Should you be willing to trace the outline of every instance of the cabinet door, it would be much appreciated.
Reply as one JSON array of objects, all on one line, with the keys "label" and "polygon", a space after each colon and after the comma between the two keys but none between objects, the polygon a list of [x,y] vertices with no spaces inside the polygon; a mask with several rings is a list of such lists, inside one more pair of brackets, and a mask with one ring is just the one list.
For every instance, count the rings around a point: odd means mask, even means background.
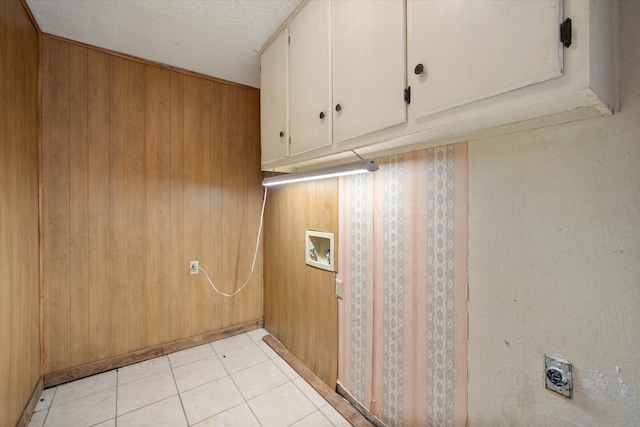
[{"label": "cabinet door", "polygon": [[328,1],[309,1],[290,23],[289,28],[289,83],[290,105],[289,123],[290,129],[290,156],[300,154],[325,146],[331,145],[331,78],[330,55],[330,5]]},{"label": "cabinet door", "polygon": [[406,85],[406,47],[405,2],[396,0],[378,0],[374,1],[333,1],[333,86],[334,142],[337,143],[406,122],[407,116],[404,92]]},{"label": "cabinet door", "polygon": [[[562,9],[561,0],[510,1],[480,0],[469,1],[449,0],[435,0],[425,1],[409,0],[408,14],[410,22],[411,54],[409,63],[412,91],[412,104],[415,118],[424,116],[558,77],[562,75],[562,46],[559,41],[559,31]],[[419,74],[415,67],[422,64],[423,71]]]},{"label": "cabinet door", "polygon": [[262,53],[261,62],[261,96],[260,100],[261,120],[261,132],[262,164],[267,163],[288,157],[289,146],[288,141],[288,77],[287,73],[288,51],[288,33],[285,28],[270,44]]}]

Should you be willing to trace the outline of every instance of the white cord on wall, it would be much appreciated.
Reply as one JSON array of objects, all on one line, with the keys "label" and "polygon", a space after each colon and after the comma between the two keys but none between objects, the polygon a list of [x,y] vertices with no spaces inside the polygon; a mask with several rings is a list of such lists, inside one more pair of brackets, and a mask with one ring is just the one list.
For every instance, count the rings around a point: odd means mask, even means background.
[{"label": "white cord on wall", "polygon": [[249,276],[242,286],[233,293],[229,294],[219,291],[215,285],[209,277],[206,271],[202,267],[197,266],[198,269],[202,271],[212,287],[216,293],[226,297],[232,297],[239,293],[249,282],[253,274],[256,261],[260,240],[261,233],[263,225],[263,221],[264,213],[267,197],[267,187],[264,187],[264,195],[260,218],[259,228],[257,234],[256,243],[251,269]]}]

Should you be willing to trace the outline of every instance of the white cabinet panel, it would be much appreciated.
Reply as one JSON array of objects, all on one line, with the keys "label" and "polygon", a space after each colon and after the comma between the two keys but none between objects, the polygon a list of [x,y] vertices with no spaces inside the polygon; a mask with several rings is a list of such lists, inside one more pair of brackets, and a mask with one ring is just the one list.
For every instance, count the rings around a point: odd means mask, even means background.
[{"label": "white cabinet panel", "polygon": [[[402,150],[406,147],[423,148],[498,135],[610,114],[619,107],[617,70],[618,56],[618,6],[614,0],[308,0],[263,54],[262,109],[263,169],[286,172],[316,164],[340,161],[353,149],[365,155]],[[563,47],[559,40],[560,24],[566,18],[572,19],[573,39],[570,47]],[[407,107],[402,94],[408,83],[412,88],[411,104]],[[326,49],[326,22],[327,7],[330,24],[329,54]],[[424,68],[423,74],[416,75],[413,68],[420,63]],[[287,46],[288,30],[293,35],[292,46]],[[328,55],[331,74],[325,73]],[[335,112],[336,103],[341,105],[341,112]],[[325,113],[325,119],[319,119],[320,111]],[[289,130],[294,140],[289,144]]]},{"label": "white cabinet panel", "polygon": [[332,144],[331,135],[331,88],[330,39],[331,35],[330,16],[330,3],[326,1],[309,1],[289,24],[289,82],[290,104],[289,122],[291,139],[289,155],[293,156]]},{"label": "white cabinet panel", "polygon": [[[407,110],[403,95],[406,84],[406,47],[405,2],[397,0],[378,0],[374,1],[333,1],[333,86],[334,142],[339,143],[347,140],[406,122]],[[336,111],[336,104],[340,104],[340,111]]]},{"label": "white cabinet panel", "polygon": [[[559,27],[561,22],[562,0],[508,1],[482,0],[439,0],[421,1],[409,0],[408,9],[410,23],[411,53],[409,64],[412,83],[412,107],[416,118],[562,76],[562,60],[563,48],[559,41]],[[422,63],[424,71],[417,76],[413,68]]]},{"label": "white cabinet panel", "polygon": [[288,138],[288,76],[287,70],[288,58],[288,31],[284,30],[278,35],[263,52],[261,59],[261,95],[260,99],[261,117],[261,131],[262,163],[266,163],[287,158],[289,149]]}]

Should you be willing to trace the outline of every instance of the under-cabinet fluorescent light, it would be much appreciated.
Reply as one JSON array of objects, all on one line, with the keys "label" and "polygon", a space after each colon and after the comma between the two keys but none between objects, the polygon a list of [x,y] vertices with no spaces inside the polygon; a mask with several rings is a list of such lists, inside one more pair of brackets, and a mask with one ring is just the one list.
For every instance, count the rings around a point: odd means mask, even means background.
[{"label": "under-cabinet fluorescent light", "polygon": [[264,178],[263,182],[263,186],[271,186],[318,179],[363,173],[376,171],[380,168],[374,159],[363,159],[361,161],[314,170],[306,172],[285,174],[272,177]]}]

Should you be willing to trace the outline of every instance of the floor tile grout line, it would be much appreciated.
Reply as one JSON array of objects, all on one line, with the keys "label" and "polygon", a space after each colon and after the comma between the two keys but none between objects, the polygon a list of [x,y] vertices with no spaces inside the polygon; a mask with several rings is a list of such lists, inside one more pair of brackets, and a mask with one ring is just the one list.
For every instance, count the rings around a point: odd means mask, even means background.
[{"label": "floor tile grout line", "polygon": [[51,406],[58,390],[58,387],[56,386],[52,396],[51,397],[51,401],[46,410],[47,411],[44,418],[42,425],[44,427],[46,426],[46,424],[49,414],[50,409],[51,411]]},{"label": "floor tile grout line", "polygon": [[[179,387],[177,387],[179,395],[180,394],[185,393],[187,392],[206,385],[219,380],[225,377],[230,375],[225,371],[225,375],[218,377],[204,383],[195,385],[181,391]],[[172,372],[174,376],[174,380],[177,382],[175,379],[175,374],[172,369]],[[178,368],[180,368],[187,365],[183,365]],[[222,365],[221,361],[220,364]],[[213,357],[215,356],[210,356]]]},{"label": "floor tile grout line", "polygon": [[[182,394],[179,389],[173,368],[171,368],[172,377],[173,377],[178,397],[182,410],[184,418],[186,422],[187,426],[190,426],[189,420],[184,405],[182,398]],[[169,361],[170,366],[172,366],[171,363],[170,358]]]},{"label": "floor tile grout line", "polygon": [[252,407],[251,406],[248,401],[245,401],[246,405],[249,409],[252,414],[260,426],[263,427],[263,423],[262,423],[257,415],[254,411]]},{"label": "floor tile grout line", "polygon": [[[99,425],[107,422],[113,419],[114,421],[114,423],[116,423],[117,418],[108,418],[108,419],[91,425],[90,427],[94,427],[99,426]],[[116,425],[118,425],[117,424],[113,424]]]},{"label": "floor tile grout line", "polygon": [[47,409],[55,408],[69,404],[85,398],[89,397],[115,389],[118,386],[115,386],[105,389],[93,392],[83,396],[66,401],[60,404],[58,404],[54,406],[51,406]]},{"label": "floor tile grout line", "polygon": [[[327,419],[330,424],[335,427],[337,427],[336,423],[333,422],[322,410],[323,408],[328,407],[335,409],[334,407],[327,402],[326,404],[319,408],[318,409],[319,412],[323,415],[325,419]],[[338,415],[339,415],[341,416],[342,415],[338,413]]]},{"label": "floor tile grout line", "polygon": [[[168,358],[171,369],[174,369],[182,367],[187,365],[204,359],[216,355],[215,351],[211,345],[210,344],[212,343],[205,343],[200,345],[192,347],[172,353],[166,355]],[[208,345],[209,346],[213,354],[211,355],[206,355],[185,363],[179,364],[181,365],[175,365],[174,367],[174,362],[172,362],[170,356],[174,354],[195,349],[196,348],[207,346]]]},{"label": "floor tile grout line", "polygon": [[[241,334],[226,338],[221,340],[215,341],[213,341],[209,343],[213,349],[214,353],[218,354],[219,355],[226,352],[235,351],[235,350],[257,343],[246,334],[248,333],[242,333],[244,334]],[[219,342],[230,339],[238,337],[243,335],[247,335],[247,337],[250,341],[249,343],[240,345],[240,346],[227,349],[226,349],[222,352],[218,353],[218,352],[213,344]]]},{"label": "floor tile grout line", "polygon": [[[47,408],[46,411],[46,412],[42,425],[43,427],[47,424],[46,423],[49,413],[49,409],[51,408]],[[33,418],[33,413],[32,416]]]},{"label": "floor tile grout line", "polygon": [[[129,414],[138,410],[152,405],[156,403],[164,401],[176,396],[179,396],[180,393],[176,385],[175,393],[164,397],[131,410],[129,410],[116,416],[123,416]],[[141,379],[147,379],[153,376],[165,374],[167,372],[163,371]],[[171,369],[170,371],[175,385],[175,378]],[[123,386],[127,386],[135,381],[123,384]],[[117,411],[117,400],[116,402],[116,413]]]},{"label": "floor tile grout line", "polygon": [[119,388],[120,388],[119,379],[120,374],[119,372],[119,368],[115,368],[116,380],[116,394],[115,405],[115,409],[114,414],[115,412],[114,426],[117,427],[118,423],[118,408]]},{"label": "floor tile grout line", "polygon": [[[113,369],[111,370],[95,374],[82,378],[76,380],[70,381],[66,383],[55,386],[55,391],[50,403],[49,408],[61,406],[87,397],[113,389],[115,387],[110,387],[94,391],[82,396],[71,399],[63,402],[59,404],[53,405],[53,401],[58,392],[60,387],[66,384],[71,384],[77,381],[83,380],[87,378],[95,377],[101,375],[106,374],[117,369]],[[116,388],[117,386],[117,379],[116,381]]]},{"label": "floor tile grout line", "polygon": [[[119,417],[125,416],[139,410],[150,406],[170,399],[174,397],[179,396],[179,393],[173,395],[165,397],[150,403],[144,405],[132,410],[119,414],[116,418]],[[109,420],[104,420],[107,421]]]},{"label": "floor tile grout line", "polygon": [[[316,405],[307,394],[307,393],[298,386],[294,380],[291,380],[293,383],[302,394],[311,402],[314,407],[319,410],[321,408],[316,406]],[[326,403],[322,407],[329,403],[325,399],[322,395],[321,395],[311,386],[310,386],[312,391],[316,393],[318,397],[323,401]],[[305,383],[309,385],[311,385],[304,379],[305,378],[299,377],[295,379],[297,380],[299,378]]]},{"label": "floor tile grout line", "polygon": [[[245,370],[256,366],[261,363],[265,363],[270,360],[273,363],[271,358],[267,355],[268,360],[263,362],[258,363],[247,367],[236,372],[232,374],[225,365],[222,360],[221,355],[224,357],[223,353],[230,351],[233,351],[240,348],[248,346],[252,344],[256,345],[260,351],[264,353],[264,351],[257,345],[257,341],[253,340],[250,336],[247,337],[252,341],[248,344],[232,349],[228,349],[224,352],[218,353],[213,346],[213,342],[209,343],[226,373],[229,378],[232,382],[236,388],[243,400],[243,402],[217,414],[215,414],[206,419],[212,418],[228,410],[238,406],[243,403],[247,406],[258,423],[262,427],[263,425],[258,417],[253,410],[248,401],[240,390],[239,386],[234,380],[232,375]],[[283,373],[290,383],[291,381],[287,375],[283,371]],[[269,391],[259,394],[262,395]],[[282,371],[277,365],[275,366]],[[214,381],[224,378],[222,377]],[[199,422],[205,421],[207,419],[200,421]],[[255,396],[250,399],[256,398]],[[268,390],[270,391],[274,389]]]},{"label": "floor tile grout line", "polygon": [[[182,401],[182,394],[194,389],[204,386],[213,382],[218,381],[226,377],[227,377],[235,384],[228,370],[222,361],[219,354],[213,348],[212,343],[209,343],[213,349],[214,353],[222,367],[226,373],[226,375],[219,378],[213,380],[204,384],[199,385],[188,390],[181,391],[178,389],[177,382],[175,379],[175,375],[172,368],[172,374],[174,377],[174,381],[176,381],[176,386],[183,410],[188,427],[202,422],[219,414],[215,414],[210,417],[203,420],[198,420],[195,424],[191,424],[189,420],[187,415],[186,410]],[[238,391],[243,399],[245,398],[239,390]],[[184,364],[180,366],[185,366]]]},{"label": "floor tile grout line", "polygon": [[332,426],[336,427],[335,423],[334,423],[322,412],[321,408],[318,408],[317,411],[318,412],[323,416],[323,418],[327,420]]},{"label": "floor tile grout line", "polygon": [[[265,395],[265,394],[270,392],[285,385],[289,382],[293,382],[294,381],[286,377],[286,373],[285,376],[287,379],[287,381],[272,388],[268,390],[262,392],[248,399],[244,398],[248,405],[250,399],[251,400],[255,399],[258,397]],[[234,378],[230,376],[232,380],[238,389],[239,391],[240,389],[238,385],[237,385],[233,379]],[[240,394],[244,397],[244,396],[240,390]],[[259,365],[255,365],[251,367],[254,367]]]},{"label": "floor tile grout line", "polygon": [[306,418],[314,413],[316,411],[314,411],[310,413],[306,415],[305,415],[298,419],[288,424],[288,427],[290,427]]},{"label": "floor tile grout line", "polygon": [[317,410],[332,426],[337,427],[335,423],[330,419],[329,418],[322,410],[322,408],[326,407],[328,405],[324,405],[323,407],[317,409]]},{"label": "floor tile grout line", "polygon": [[[329,423],[335,427],[337,427],[337,424],[332,421],[322,410],[322,408],[319,409],[319,410],[322,415],[329,421]],[[330,404],[329,406],[331,406]]]},{"label": "floor tile grout line", "polygon": [[[129,367],[159,359],[166,358],[167,358],[169,365],[169,369],[171,369],[171,364],[168,358],[168,355],[162,355],[149,359],[145,360],[135,363],[118,368],[114,369],[117,371],[124,368]],[[160,372],[156,372],[149,374],[147,374],[141,377],[134,380],[127,381],[126,383],[121,384],[117,384],[118,386],[123,385],[123,386],[140,380],[145,379],[163,372],[165,371],[158,371]],[[106,371],[109,372],[111,371]]]},{"label": "floor tile grout line", "polygon": [[244,404],[247,406],[254,416],[260,426],[261,427],[263,427],[263,425],[257,417],[251,408],[248,404],[249,403],[245,400],[244,402],[239,403],[220,412],[212,415],[211,416],[200,421],[197,423],[201,423],[216,417],[224,413],[240,406]]},{"label": "floor tile grout line", "polygon": [[283,363],[290,367],[289,368],[295,372],[296,376],[292,378],[286,373],[284,369],[281,368],[278,364],[274,362],[279,369],[292,381],[295,379],[300,378],[302,378],[301,377],[282,357],[279,356],[275,358],[270,360],[276,360],[278,359],[282,361],[282,363]]},{"label": "floor tile grout line", "polygon": [[[230,375],[232,375],[243,370],[253,367],[268,360],[272,360],[265,355],[267,358],[267,360],[260,361],[256,363],[254,363],[239,370],[238,371],[230,372],[224,364],[223,360],[222,359],[226,358],[226,354],[222,354],[222,358],[221,359],[219,354],[218,356],[220,360],[220,361],[223,365],[229,374]],[[239,349],[245,347],[247,347],[251,344],[248,344],[248,345],[234,349],[230,350],[231,353],[231,351],[235,351]],[[261,350],[261,354],[264,354]]]},{"label": "floor tile grout line", "polygon": [[[290,381],[292,382],[294,387],[303,395],[315,410],[299,419],[288,425],[290,426],[296,423],[309,416],[319,409],[311,399],[307,396],[305,392],[299,388],[293,379]],[[303,378],[302,380],[306,382]],[[300,378],[302,377],[297,377]]]},{"label": "floor tile grout line", "polygon": [[[241,397],[242,397],[243,401],[252,413],[260,425],[262,426],[262,425],[256,416],[251,408],[243,393],[240,390],[234,379],[233,379],[232,375],[227,368],[220,357],[216,351],[217,356],[227,375],[232,383],[233,383]],[[212,416],[212,417],[217,415],[219,414],[217,414]],[[213,348],[213,343],[212,346]],[[214,351],[215,353],[215,348]]]},{"label": "floor tile grout line", "polygon": [[[255,396],[250,399],[247,399],[242,392],[233,377],[232,374],[229,374],[229,377],[242,397],[245,404],[249,409],[254,417],[258,422],[258,424],[262,427],[263,425],[262,423],[253,409],[249,403],[250,402],[248,401],[258,396]],[[250,367],[243,369],[245,370],[250,368]],[[243,371],[241,370],[242,371],[237,371],[239,372]],[[264,394],[263,392],[261,395]],[[274,389],[269,390],[270,391]],[[258,365],[253,365],[256,366]]]}]

